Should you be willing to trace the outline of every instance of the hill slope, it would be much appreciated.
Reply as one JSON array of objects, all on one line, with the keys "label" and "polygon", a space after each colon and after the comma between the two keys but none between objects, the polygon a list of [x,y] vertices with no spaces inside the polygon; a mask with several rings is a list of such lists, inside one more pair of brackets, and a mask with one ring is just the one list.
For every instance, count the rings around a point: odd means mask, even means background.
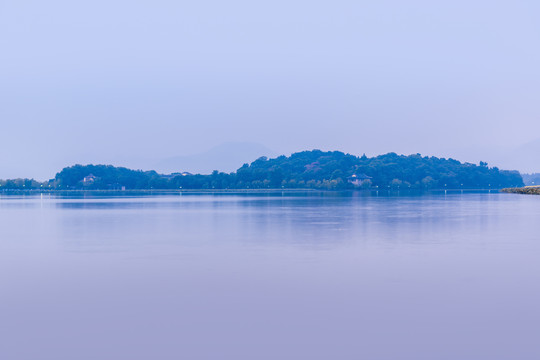
[{"label": "hill slope", "polygon": [[64,169],[56,175],[53,188],[77,188],[100,189],[114,188],[139,189],[204,189],[303,188],[331,189],[378,188],[455,188],[498,188],[523,186],[521,175],[515,171],[502,171],[495,167],[489,168],[485,162],[478,165],[460,162],[456,160],[433,157],[423,157],[419,154],[406,156],[392,153],[370,158],[364,156],[360,157],[337,151],[329,152],[315,150],[296,153],[271,159],[262,157],[249,164],[245,164],[235,172],[228,174],[215,171],[209,175],[174,174],[170,175],[160,175],[154,171],[143,172],[103,165],[78,165]]}]

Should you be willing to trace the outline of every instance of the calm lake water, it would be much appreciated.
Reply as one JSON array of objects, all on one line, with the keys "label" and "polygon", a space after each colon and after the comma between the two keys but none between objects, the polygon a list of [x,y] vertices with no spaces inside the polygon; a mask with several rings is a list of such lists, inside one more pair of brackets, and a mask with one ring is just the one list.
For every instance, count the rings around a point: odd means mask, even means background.
[{"label": "calm lake water", "polygon": [[361,193],[274,194],[193,194],[131,197],[61,196],[0,196],[0,359],[104,360],[233,359],[340,359],[519,360],[540,359],[540,197],[492,193],[371,196]]}]

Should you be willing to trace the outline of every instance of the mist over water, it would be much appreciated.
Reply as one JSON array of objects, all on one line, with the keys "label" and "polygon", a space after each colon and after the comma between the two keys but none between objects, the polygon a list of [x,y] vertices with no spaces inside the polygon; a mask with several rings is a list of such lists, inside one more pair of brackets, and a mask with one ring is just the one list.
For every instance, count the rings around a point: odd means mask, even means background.
[{"label": "mist over water", "polygon": [[[436,2],[428,0],[336,1],[277,0],[262,3],[242,0],[193,2],[166,0],[157,1],[97,0],[85,3],[61,0],[0,1],[0,119],[4,136],[0,144],[0,165],[0,178],[32,177],[44,181],[64,167],[79,163],[102,163],[148,170],[147,164],[168,169],[169,159],[205,153],[225,142],[252,142],[261,144],[279,154],[315,149],[334,150],[371,156],[392,152],[454,158],[475,164],[481,160],[504,169],[540,172],[540,164],[529,162],[529,145],[539,141],[540,47],[534,46],[538,41],[540,2],[528,0],[510,2],[489,0]],[[173,171],[215,170],[213,161]],[[241,161],[252,161],[251,154]],[[216,170],[228,171],[228,165]]]},{"label": "mist over water", "polygon": [[540,224],[538,198],[496,193],[435,193],[420,195],[348,193],[315,193],[227,194],[106,197],[96,195],[68,196],[0,196],[0,358],[11,359],[244,359],[536,359],[540,355],[539,336],[540,266],[538,261]]}]

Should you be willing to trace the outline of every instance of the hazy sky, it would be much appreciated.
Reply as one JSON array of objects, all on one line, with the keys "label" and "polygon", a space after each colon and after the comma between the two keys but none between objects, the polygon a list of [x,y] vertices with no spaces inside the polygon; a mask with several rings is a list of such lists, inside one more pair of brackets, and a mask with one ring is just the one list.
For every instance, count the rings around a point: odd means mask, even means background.
[{"label": "hazy sky", "polygon": [[22,1],[0,0],[0,178],[21,176],[47,179],[67,164],[92,162],[137,165],[138,159],[156,159],[201,152],[224,142],[247,141],[260,143],[279,153],[316,148],[372,155],[390,151],[454,157],[466,161],[476,161],[540,138],[540,1],[414,1],[293,1],[251,1],[95,0],[91,1],[29,0]]}]

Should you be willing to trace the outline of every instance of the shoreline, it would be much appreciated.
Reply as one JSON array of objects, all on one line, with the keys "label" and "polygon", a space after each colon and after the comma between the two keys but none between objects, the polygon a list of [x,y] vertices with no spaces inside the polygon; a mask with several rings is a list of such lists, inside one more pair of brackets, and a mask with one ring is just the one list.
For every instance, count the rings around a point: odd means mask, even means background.
[{"label": "shoreline", "polygon": [[512,192],[506,190],[514,190],[514,188],[504,189],[483,188],[473,189],[458,189],[460,188],[444,189],[435,188],[433,189],[422,189],[400,188],[378,189],[374,188],[368,189],[324,189],[302,188],[295,188],[275,189],[269,188],[267,189],[128,189],[124,190],[106,189],[8,189],[4,189],[0,190],[0,194],[83,194],[87,193],[104,194],[161,194],[204,193],[208,194],[231,193],[325,193],[340,193],[344,192],[359,193],[398,193],[402,192],[409,193],[431,193],[429,192],[440,193],[487,192],[493,193],[504,192]]},{"label": "shoreline", "polygon": [[501,190],[501,192],[518,194],[533,195],[540,195],[540,186],[524,186],[526,187],[516,188],[506,188]]}]

